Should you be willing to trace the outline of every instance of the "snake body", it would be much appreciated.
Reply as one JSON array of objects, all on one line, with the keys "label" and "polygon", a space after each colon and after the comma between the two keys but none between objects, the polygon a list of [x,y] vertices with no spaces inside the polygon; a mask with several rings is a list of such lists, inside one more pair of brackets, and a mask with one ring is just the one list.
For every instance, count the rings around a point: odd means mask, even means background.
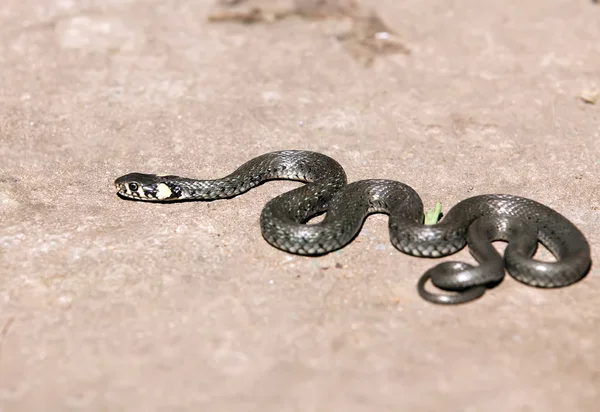
[{"label": "snake body", "polygon": [[[591,264],[589,245],[582,233],[566,218],[552,209],[532,200],[517,196],[498,194],[471,197],[456,204],[438,224],[423,225],[423,204],[418,194],[409,186],[398,181],[378,179],[362,180],[348,184],[344,169],[337,161],[320,153],[297,150],[289,150],[263,154],[243,164],[228,176],[212,180],[199,180],[170,175],[164,176],[136,173],[124,175],[114,181],[118,194],[125,198],[157,202],[225,199],[239,195],[267,181],[283,179],[307,183],[273,198],[263,208],[260,221],[263,238],[273,246],[290,253],[313,256],[325,254],[344,247],[358,234],[366,217],[376,212],[389,215],[390,240],[397,249],[409,255],[425,257],[440,257],[455,253],[469,243],[471,252],[481,265],[476,267],[460,262],[445,262],[429,270],[419,282],[419,293],[425,298],[436,303],[460,303],[480,297],[486,289],[502,281],[505,267],[514,278],[529,285],[546,288],[561,287],[577,282],[585,276]],[[543,262],[532,259],[539,240],[556,258],[556,262]],[[453,295],[439,295],[426,292],[424,284],[430,278],[435,285],[445,290],[459,292]],[[509,242],[503,259],[489,242],[503,240]],[[326,215],[321,222],[313,224],[307,222],[322,213]]]}]

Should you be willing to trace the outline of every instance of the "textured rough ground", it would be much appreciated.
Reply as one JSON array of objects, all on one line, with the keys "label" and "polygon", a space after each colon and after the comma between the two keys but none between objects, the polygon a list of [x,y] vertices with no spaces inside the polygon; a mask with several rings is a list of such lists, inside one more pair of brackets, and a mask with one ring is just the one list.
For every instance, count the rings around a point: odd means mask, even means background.
[{"label": "textured rough ground", "polygon": [[531,197],[557,209],[581,228],[592,245],[594,261],[600,262],[600,191],[600,103],[593,104],[600,86],[600,6],[584,0],[478,1],[381,1],[369,3],[401,41],[389,49],[361,37],[347,19],[317,19],[300,13],[246,25],[236,21],[206,22],[216,5],[208,1],[4,0],[0,12],[0,410],[193,411],[594,411],[600,401],[600,272],[596,265],[582,283],[560,290],[536,290],[509,279],[478,302],[460,307],[437,307],[421,300],[414,289],[419,275],[435,262],[402,255],[389,244],[385,217],[370,218],[358,239],[343,251],[317,259],[292,256],[271,248],[260,236],[258,220],[262,204],[295,183],[273,182],[232,201],[165,205],[126,202],[114,196],[113,178],[130,171],[175,173],[197,177],[219,177],[251,157],[274,149],[301,148],[325,152],[343,163],[351,180],[374,177],[399,179],[413,186],[430,206],[440,199],[446,208],[473,194],[503,192]]}]

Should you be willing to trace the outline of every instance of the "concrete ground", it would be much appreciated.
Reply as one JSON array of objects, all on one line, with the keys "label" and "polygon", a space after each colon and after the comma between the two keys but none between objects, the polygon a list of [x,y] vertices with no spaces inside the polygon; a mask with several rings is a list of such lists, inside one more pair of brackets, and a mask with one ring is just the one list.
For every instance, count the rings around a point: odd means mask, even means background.
[{"label": "concrete ground", "polygon": [[[163,205],[123,201],[115,195],[113,179],[128,172],[163,172],[208,179],[223,176],[245,161],[264,152],[292,148],[316,150],[336,158],[346,169],[350,180],[379,177],[405,181],[421,194],[427,207],[441,200],[446,210],[469,195],[503,192],[533,198],[558,210],[579,226],[591,243],[594,261],[600,261],[600,144],[600,5],[587,0],[433,0],[386,0],[369,2],[299,0],[260,2],[200,0],[4,0],[0,12],[0,411],[40,411],[596,411],[600,400],[600,273],[596,265],[582,282],[559,290],[538,290],[508,279],[477,302],[457,307],[440,307],[420,300],[415,288],[419,276],[436,261],[405,256],[389,244],[385,215],[369,218],[357,240],[341,251],[319,258],[296,257],[272,248],[261,237],[258,221],[262,206],[272,197],[299,184],[272,182],[230,201]],[[471,259],[465,250],[457,257]]]}]

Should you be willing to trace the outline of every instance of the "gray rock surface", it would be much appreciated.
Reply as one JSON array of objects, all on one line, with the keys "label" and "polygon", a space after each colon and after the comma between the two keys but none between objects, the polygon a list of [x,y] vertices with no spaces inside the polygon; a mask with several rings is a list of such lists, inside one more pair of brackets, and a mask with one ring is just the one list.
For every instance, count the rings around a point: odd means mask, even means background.
[{"label": "gray rock surface", "polygon": [[[291,2],[292,13],[269,14],[267,5],[255,25],[231,20],[209,22],[207,16],[244,8],[243,2],[109,0],[3,0],[0,15],[0,411],[421,411],[596,411],[600,400],[600,274],[596,265],[582,282],[560,290],[537,290],[508,279],[476,303],[455,307],[439,307],[420,300],[414,287],[422,272],[437,262],[403,255],[389,244],[385,215],[369,218],[359,238],[344,250],[317,259],[292,256],[272,248],[261,237],[257,218],[266,200],[298,184],[289,182],[270,183],[229,201],[164,205],[122,201],[114,195],[113,179],[128,172],[163,172],[196,177],[220,177],[250,158],[268,151],[294,148],[322,151],[345,166],[350,180],[391,177],[414,186],[429,207],[439,200],[446,209],[470,195],[499,192],[526,196],[551,206],[571,219],[588,236],[596,262],[600,243],[600,103],[595,103],[600,85],[600,7],[585,0],[477,1],[375,1],[368,3],[391,31],[378,31],[380,41],[393,34],[396,45],[378,43],[359,27],[365,20],[311,15],[309,3]],[[465,250],[453,258],[470,258]]]}]

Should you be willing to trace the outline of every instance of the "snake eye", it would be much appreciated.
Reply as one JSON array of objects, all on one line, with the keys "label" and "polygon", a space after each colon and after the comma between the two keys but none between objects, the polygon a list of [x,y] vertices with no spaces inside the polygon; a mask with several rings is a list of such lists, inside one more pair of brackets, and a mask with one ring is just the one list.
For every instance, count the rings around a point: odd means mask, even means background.
[{"label": "snake eye", "polygon": [[137,183],[129,183],[129,189],[133,192],[137,191],[139,187]]}]

